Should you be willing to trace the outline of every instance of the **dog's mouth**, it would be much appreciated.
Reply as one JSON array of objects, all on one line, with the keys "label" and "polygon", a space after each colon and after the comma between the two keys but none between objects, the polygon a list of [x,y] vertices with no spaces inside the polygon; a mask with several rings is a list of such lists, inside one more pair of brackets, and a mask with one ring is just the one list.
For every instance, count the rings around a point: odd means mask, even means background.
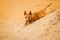
[{"label": "dog's mouth", "polygon": [[31,23],[31,20],[26,20],[26,22]]}]

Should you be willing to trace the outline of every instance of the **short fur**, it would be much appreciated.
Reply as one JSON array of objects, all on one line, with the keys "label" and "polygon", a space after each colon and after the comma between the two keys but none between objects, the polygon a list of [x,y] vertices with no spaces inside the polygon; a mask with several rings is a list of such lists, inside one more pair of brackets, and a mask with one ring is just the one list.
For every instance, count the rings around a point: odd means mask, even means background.
[{"label": "short fur", "polygon": [[24,15],[26,20],[25,25],[29,24],[45,16],[46,14],[46,10],[51,4],[51,2],[48,6],[41,10],[37,12],[33,13],[30,11],[28,15],[26,12],[27,11],[24,11]]}]

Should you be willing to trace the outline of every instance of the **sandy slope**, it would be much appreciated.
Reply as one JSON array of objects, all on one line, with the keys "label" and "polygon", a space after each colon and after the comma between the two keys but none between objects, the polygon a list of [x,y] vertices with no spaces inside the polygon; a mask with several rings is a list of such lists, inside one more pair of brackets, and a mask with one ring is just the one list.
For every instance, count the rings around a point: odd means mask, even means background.
[{"label": "sandy slope", "polygon": [[[60,11],[55,11],[57,12],[54,12],[50,14],[49,14],[42,18],[31,24],[26,27],[23,25],[24,21],[17,23],[19,24],[13,23],[13,26],[7,23],[4,23],[4,25],[0,24],[1,28],[0,26],[0,40],[60,40]],[[6,27],[3,27],[4,26]]]},{"label": "sandy slope", "polygon": [[[24,27],[26,28],[21,31],[22,33],[24,35],[21,36],[21,40],[60,40],[60,16],[57,15],[60,15],[60,11],[58,12],[54,12],[46,16],[45,17],[38,20],[30,25],[26,27]],[[22,32],[22,31],[23,31],[24,32]]]},{"label": "sandy slope", "polygon": [[[59,6],[60,8],[60,0],[25,0],[27,1],[21,0],[0,0],[0,40],[60,40],[60,11],[54,12],[48,15],[47,15],[44,17],[38,20],[30,25],[29,24],[26,28],[23,24],[24,24],[23,17],[24,19],[23,14],[24,10],[26,10],[28,14],[29,10],[31,10],[32,12],[36,12],[36,11],[41,9],[39,8],[44,8],[48,3],[52,2],[53,3],[50,7],[50,8],[54,8],[53,9],[58,7]],[[48,10],[49,10],[49,9],[48,8]],[[22,20],[22,21],[21,22],[21,20]]]}]

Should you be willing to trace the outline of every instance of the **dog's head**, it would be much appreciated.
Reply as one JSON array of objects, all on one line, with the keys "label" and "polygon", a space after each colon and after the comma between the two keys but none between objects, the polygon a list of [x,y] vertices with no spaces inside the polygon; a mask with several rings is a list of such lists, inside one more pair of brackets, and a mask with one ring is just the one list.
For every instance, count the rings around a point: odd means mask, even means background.
[{"label": "dog's head", "polygon": [[30,23],[32,18],[32,14],[31,11],[27,14],[25,10],[24,13],[24,14],[26,22],[29,22]]}]

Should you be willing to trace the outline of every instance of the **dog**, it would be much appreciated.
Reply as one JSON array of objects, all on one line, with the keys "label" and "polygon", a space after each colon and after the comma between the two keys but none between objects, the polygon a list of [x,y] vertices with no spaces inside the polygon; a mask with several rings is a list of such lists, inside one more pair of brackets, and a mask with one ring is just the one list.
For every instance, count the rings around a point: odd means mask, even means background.
[{"label": "dog", "polygon": [[26,11],[24,11],[25,21],[25,25],[24,23],[25,26],[32,23],[37,20],[45,16],[46,14],[46,9],[53,3],[50,3],[50,4],[45,7],[45,8],[34,13],[33,13],[30,11],[27,15]]}]

